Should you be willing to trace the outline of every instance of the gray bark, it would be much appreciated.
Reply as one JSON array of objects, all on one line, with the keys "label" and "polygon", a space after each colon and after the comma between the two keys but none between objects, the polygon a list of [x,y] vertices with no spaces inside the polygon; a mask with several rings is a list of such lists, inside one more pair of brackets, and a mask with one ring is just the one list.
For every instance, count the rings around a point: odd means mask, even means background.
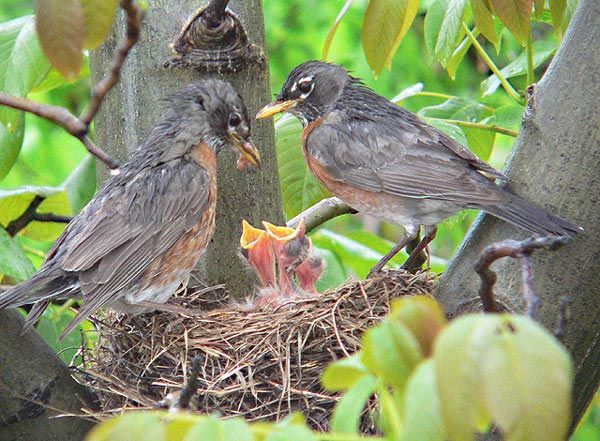
[{"label": "gray bark", "polygon": [[[600,280],[600,143],[600,123],[598,99],[600,95],[600,3],[596,0],[581,0],[559,50],[544,76],[536,86],[533,107],[524,119],[523,127],[507,169],[512,191],[582,226],[587,231],[557,252],[537,252],[533,258],[535,288],[542,301],[539,319],[550,331],[556,326],[560,297],[569,296],[570,319],[565,329],[564,343],[572,355],[575,369],[573,407],[575,423],[579,420],[596,391],[600,377],[600,303],[598,299]],[[472,267],[485,245],[504,239],[525,237],[524,233],[497,219],[485,215],[479,217],[438,285],[437,296],[450,314],[455,314],[478,292],[479,280]],[[520,268],[515,261],[504,259],[492,265],[498,276],[496,287],[497,298],[514,311],[523,312]]]},{"label": "gray bark", "polygon": [[16,441],[47,440],[81,440],[94,424],[80,417],[71,417],[51,418],[61,414],[81,414],[82,407],[93,408],[92,397],[86,389],[72,378],[68,369],[53,351],[35,331],[20,336],[24,320],[16,310],[0,310],[0,387],[0,439]]},{"label": "gray bark", "polygon": [[[170,46],[188,19],[203,3],[196,0],[150,0],[140,39],[125,63],[119,83],[109,94],[95,121],[96,143],[120,161],[125,160],[129,154],[148,134],[162,112],[160,98],[203,76],[194,69],[164,68],[163,63],[174,55]],[[265,220],[281,224],[284,218],[279,187],[272,120],[253,122],[252,139],[260,151],[263,162],[262,171],[239,172],[235,169],[236,153],[229,149],[222,150],[218,160],[218,192],[216,232],[200,267],[200,276],[209,284],[225,284],[233,296],[238,298],[248,294],[252,279],[240,276],[243,263],[238,252],[242,218],[256,225]],[[231,82],[242,96],[252,117],[270,98],[268,71],[266,66],[262,69],[245,69],[237,73],[219,77]],[[230,8],[241,20],[252,42],[264,49],[264,31],[261,0],[239,0],[230,2]],[[91,68],[95,82],[107,68],[124,28],[123,16],[117,22],[111,38],[92,57]]]}]

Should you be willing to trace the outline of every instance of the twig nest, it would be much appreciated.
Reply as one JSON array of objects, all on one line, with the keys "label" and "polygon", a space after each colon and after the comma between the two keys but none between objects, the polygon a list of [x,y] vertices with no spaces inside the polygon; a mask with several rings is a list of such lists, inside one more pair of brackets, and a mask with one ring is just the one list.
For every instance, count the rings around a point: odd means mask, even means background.
[{"label": "twig nest", "polygon": [[[154,407],[169,394],[176,394],[185,386],[192,358],[199,357],[198,390],[191,402],[191,407],[201,412],[217,412],[224,416],[241,416],[250,420],[263,419],[275,420],[294,411],[303,411],[312,427],[325,430],[338,395],[326,391],[321,387],[320,378],[327,364],[358,351],[363,331],[386,316],[392,299],[406,295],[432,294],[434,286],[433,276],[428,273],[411,274],[403,271],[388,271],[364,282],[353,281],[315,298],[298,300],[292,305],[271,309],[245,311],[239,307],[221,305],[199,317],[185,317],[167,313],[155,313],[132,317],[110,315],[105,318],[95,359],[87,372],[88,384],[97,390],[105,416],[129,408]],[[187,293],[186,308],[206,308],[202,301],[203,295]]]}]

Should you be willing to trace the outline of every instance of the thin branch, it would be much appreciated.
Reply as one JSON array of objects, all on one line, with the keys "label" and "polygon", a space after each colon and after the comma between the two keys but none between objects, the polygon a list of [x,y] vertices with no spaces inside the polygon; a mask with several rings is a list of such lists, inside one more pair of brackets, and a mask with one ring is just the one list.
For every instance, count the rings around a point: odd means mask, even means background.
[{"label": "thin branch", "polygon": [[481,284],[479,289],[479,293],[483,306],[485,312],[499,312],[495,299],[493,288],[497,278],[496,273],[489,268],[493,262],[504,257],[510,257],[522,259],[523,283],[524,298],[527,306],[527,316],[534,317],[537,311],[539,303],[539,299],[535,293],[533,287],[533,275],[530,262],[529,257],[533,251],[540,249],[554,250],[567,243],[571,239],[566,236],[547,236],[543,237],[535,237],[521,241],[507,240],[495,243],[485,248],[475,265],[475,270],[479,275],[481,279]]},{"label": "thin branch", "polygon": [[488,131],[504,134],[513,137],[517,137],[519,132],[507,128],[496,125],[490,125],[478,122],[465,121],[452,119],[434,118],[434,119],[452,124],[463,127],[470,128],[478,129]]},{"label": "thin branch", "polygon": [[522,101],[521,97],[500,71],[493,61],[478,42],[477,39],[468,27],[463,21],[462,26],[467,36],[476,50],[490,69],[496,76],[507,93],[513,99],[518,102]]},{"label": "thin branch", "polygon": [[202,17],[210,26],[214,27],[218,27],[221,22],[228,4],[230,0],[211,0],[209,4],[203,12]]},{"label": "thin branch", "polygon": [[94,86],[88,107],[81,118],[81,121],[88,127],[99,110],[105,97],[114,86],[118,82],[123,64],[133,46],[137,43],[140,33],[140,28],[144,14],[141,8],[132,0],[120,0],[120,6],[124,11],[126,15],[126,36],[121,45],[115,54],[114,59],[110,68],[106,73],[102,80]]},{"label": "thin branch", "polygon": [[177,405],[178,409],[187,409],[189,405],[191,400],[196,393],[199,386],[198,382],[198,378],[199,372],[201,368],[201,357],[194,357],[191,362],[192,367],[190,373],[188,380],[185,385],[181,392]]},{"label": "thin branch", "polygon": [[287,226],[295,229],[303,218],[306,225],[306,231],[308,232],[316,228],[322,224],[334,218],[344,214],[352,214],[357,213],[357,211],[336,197],[332,197],[323,200],[307,209],[292,219],[287,224]]},{"label": "thin branch", "polygon": [[73,217],[58,215],[51,213],[38,213],[37,210],[42,202],[45,200],[45,196],[36,195],[22,214],[7,225],[6,230],[9,236],[13,237],[29,225],[32,221],[44,222],[67,223],[71,221]]},{"label": "thin branch", "polygon": [[38,195],[36,195],[30,203],[26,209],[20,216],[9,223],[5,229],[9,235],[9,236],[14,237],[18,232],[22,230],[32,221],[32,217],[35,213],[40,204],[44,201],[45,197]]}]

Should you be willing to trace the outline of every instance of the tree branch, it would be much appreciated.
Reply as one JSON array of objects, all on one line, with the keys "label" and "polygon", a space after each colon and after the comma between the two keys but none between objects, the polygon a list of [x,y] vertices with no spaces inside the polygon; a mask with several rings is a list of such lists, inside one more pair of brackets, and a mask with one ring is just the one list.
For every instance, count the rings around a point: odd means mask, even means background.
[{"label": "tree branch", "polygon": [[499,312],[495,299],[493,288],[497,278],[496,273],[490,269],[491,264],[500,258],[509,257],[521,259],[523,295],[527,307],[526,314],[530,317],[535,318],[539,305],[539,299],[533,288],[533,274],[529,257],[534,250],[543,249],[554,250],[567,243],[571,238],[564,236],[547,236],[545,237],[535,237],[521,241],[506,240],[492,244],[485,248],[475,265],[475,270],[481,278],[481,284],[479,290],[479,295],[482,301],[484,311],[492,313]]},{"label": "tree branch", "polygon": [[336,197],[332,197],[323,200],[316,204],[310,207],[287,222],[287,227],[296,228],[300,222],[301,219],[304,219],[306,226],[306,231],[308,232],[316,228],[322,224],[334,218],[344,214],[353,214],[359,212]]},{"label": "tree branch", "polygon": [[211,0],[209,4],[205,9],[203,13],[202,18],[206,20],[207,23],[213,27],[217,27],[221,22],[226,9],[229,2],[229,0]]},{"label": "tree branch", "polygon": [[37,209],[45,199],[45,197],[37,194],[26,209],[18,218],[13,220],[7,225],[5,229],[10,236],[13,237],[29,225],[32,221],[45,222],[67,223],[71,221],[73,217],[58,215],[51,213],[38,213]]},{"label": "tree branch", "polygon": [[37,115],[63,127],[68,133],[80,140],[87,150],[116,174],[118,173],[119,164],[101,149],[88,137],[91,121],[97,113],[107,93],[112,89],[119,79],[122,66],[131,49],[138,40],[141,22],[143,18],[143,10],[132,0],[121,0],[120,7],[125,11],[127,27],[126,37],[116,54],[112,66],[101,81],[94,87],[89,105],[80,120],[63,107],[39,103],[26,98],[13,96],[0,92],[0,104]]},{"label": "tree branch", "polygon": [[93,89],[89,104],[81,119],[84,124],[89,127],[89,125],[100,108],[105,97],[114,86],[118,82],[123,64],[133,46],[136,44],[139,38],[141,24],[144,14],[141,8],[133,0],[120,0],[120,6],[124,11],[126,15],[126,36],[116,53],[111,66],[101,81],[96,84]]}]

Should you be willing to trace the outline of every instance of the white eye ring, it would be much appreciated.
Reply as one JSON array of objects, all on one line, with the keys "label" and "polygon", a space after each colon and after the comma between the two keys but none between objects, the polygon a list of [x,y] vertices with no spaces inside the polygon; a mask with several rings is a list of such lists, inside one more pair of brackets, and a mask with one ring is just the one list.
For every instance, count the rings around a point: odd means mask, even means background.
[{"label": "white eye ring", "polygon": [[306,77],[299,80],[298,80],[297,84],[297,88],[301,93],[300,98],[304,99],[305,98],[311,93],[314,87],[313,78],[311,77]]}]

